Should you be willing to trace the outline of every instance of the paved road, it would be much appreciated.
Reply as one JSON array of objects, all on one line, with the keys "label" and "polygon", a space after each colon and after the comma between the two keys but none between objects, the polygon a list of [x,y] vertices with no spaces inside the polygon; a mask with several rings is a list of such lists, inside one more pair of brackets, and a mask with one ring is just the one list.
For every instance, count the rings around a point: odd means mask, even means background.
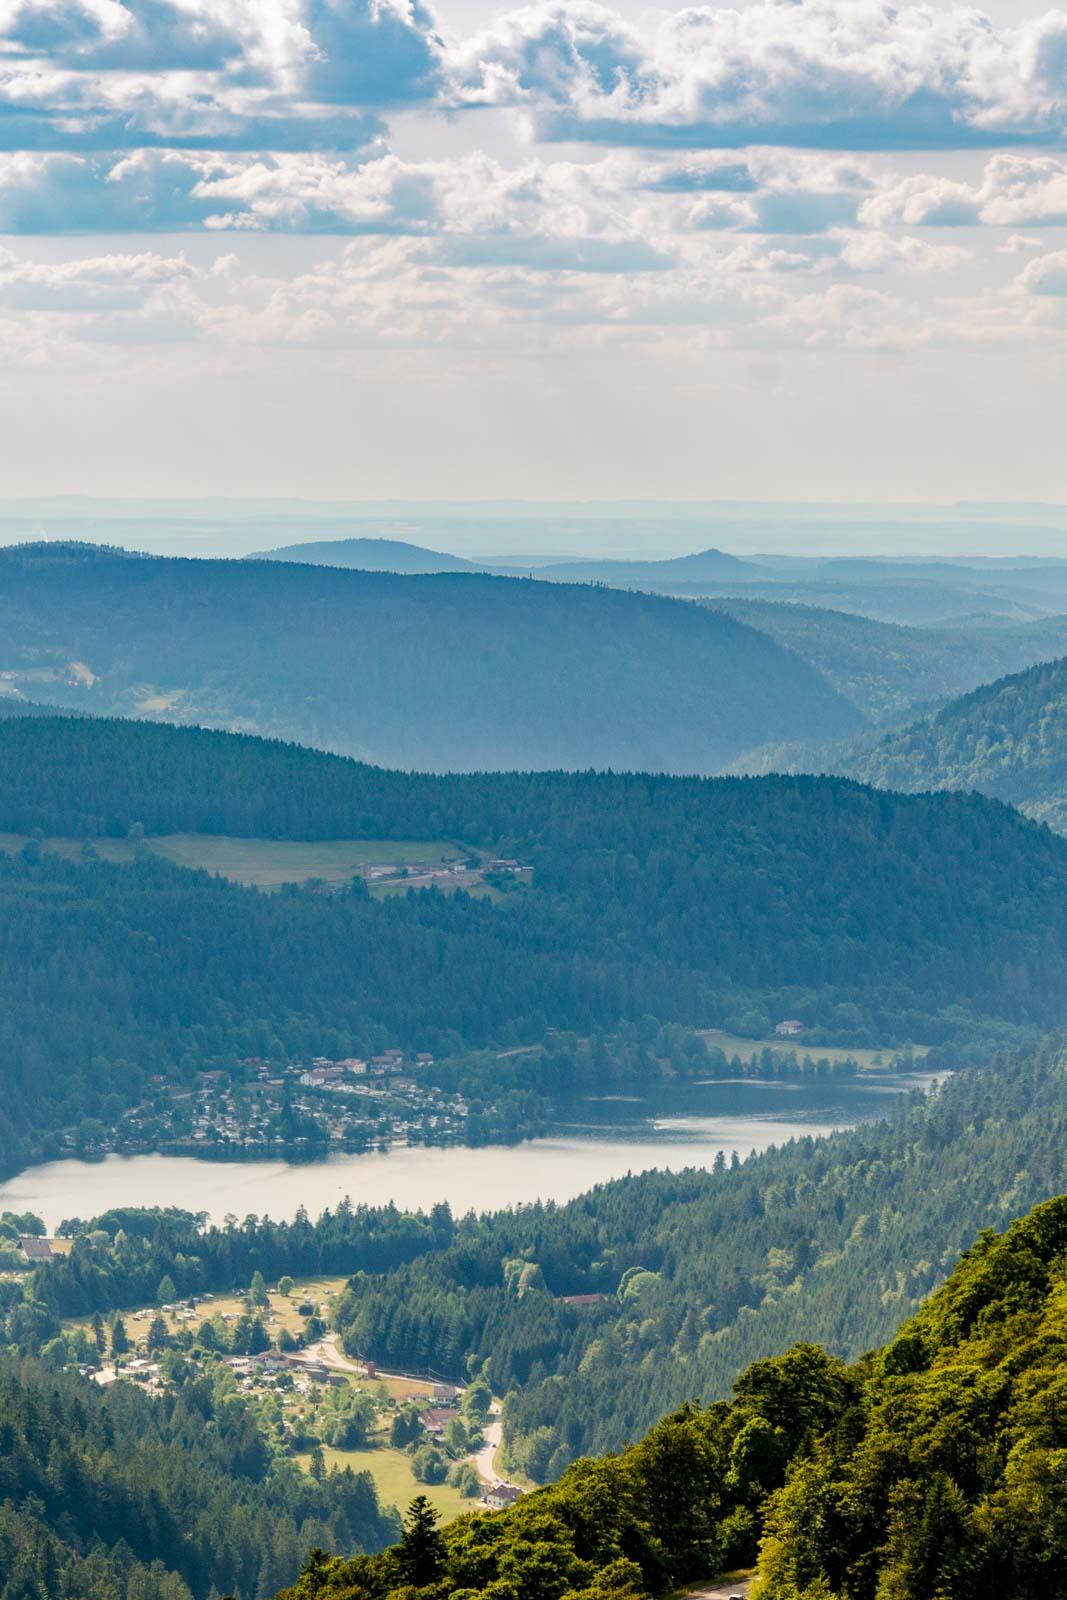
[{"label": "paved road", "polygon": [[728,1583],[696,1588],[687,1592],[686,1600],[728,1600],[735,1595],[746,1597],[750,1593],[753,1579],[739,1579]]},{"label": "paved road", "polygon": [[320,1341],[307,1347],[304,1354],[310,1361],[320,1362],[329,1367],[365,1376],[364,1366],[349,1361],[340,1351],[336,1334],[329,1334]]},{"label": "paved road", "polygon": [[502,1437],[502,1425],[499,1409],[494,1407],[489,1420],[483,1430],[485,1441],[481,1449],[469,1458],[475,1466],[482,1482],[487,1488],[500,1481],[493,1465]]},{"label": "paved road", "polygon": [[[494,1467],[495,1456],[502,1439],[502,1425],[499,1407],[494,1407],[483,1433],[485,1442],[479,1451],[466,1458],[475,1466],[484,1487],[488,1488],[501,1481]],[[337,1334],[328,1334],[321,1340],[307,1347],[305,1354],[310,1360],[321,1362],[326,1366],[360,1375],[365,1375],[364,1367],[347,1359],[340,1351]],[[382,1374],[380,1376],[405,1376],[401,1374]]]}]

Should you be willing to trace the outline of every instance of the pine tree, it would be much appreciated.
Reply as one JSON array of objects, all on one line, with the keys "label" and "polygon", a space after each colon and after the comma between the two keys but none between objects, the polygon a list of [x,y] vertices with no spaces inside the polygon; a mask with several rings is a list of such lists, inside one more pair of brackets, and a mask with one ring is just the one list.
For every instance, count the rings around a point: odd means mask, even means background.
[{"label": "pine tree", "polygon": [[436,1582],[442,1572],[445,1555],[444,1539],[437,1526],[439,1515],[425,1495],[419,1494],[410,1504],[401,1541],[397,1550],[397,1558],[405,1581],[419,1588]]}]

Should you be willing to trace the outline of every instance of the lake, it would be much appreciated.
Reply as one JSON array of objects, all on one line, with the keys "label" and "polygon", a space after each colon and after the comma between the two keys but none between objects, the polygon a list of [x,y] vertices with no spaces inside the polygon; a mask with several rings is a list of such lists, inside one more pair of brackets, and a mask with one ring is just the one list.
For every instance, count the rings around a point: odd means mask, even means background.
[{"label": "lake", "polygon": [[801,1136],[819,1136],[883,1116],[895,1097],[912,1089],[927,1089],[947,1074],[917,1072],[909,1074],[875,1073],[823,1082],[726,1080],[656,1091],[641,1099],[616,1098],[581,1101],[549,1136],[508,1147],[395,1147],[385,1152],[337,1155],[312,1163],[206,1161],[161,1155],[113,1156],[94,1162],[63,1160],[31,1168],[0,1186],[0,1210],[32,1211],[43,1218],[50,1232],[67,1217],[91,1218],[114,1206],[175,1206],[208,1213],[213,1220],[252,1213],[288,1219],[302,1204],[313,1217],[348,1195],[353,1202],[418,1209],[446,1200],[456,1212],[495,1210],[540,1199],[565,1202],[600,1182],[651,1169],[710,1168],[718,1152],[742,1157]]}]

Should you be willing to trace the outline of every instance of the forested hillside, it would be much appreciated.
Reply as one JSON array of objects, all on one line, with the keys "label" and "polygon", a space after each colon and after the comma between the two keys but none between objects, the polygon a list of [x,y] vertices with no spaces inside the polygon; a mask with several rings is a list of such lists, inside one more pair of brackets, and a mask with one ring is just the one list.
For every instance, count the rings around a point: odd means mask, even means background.
[{"label": "forested hillside", "polygon": [[748,581],[761,579],[766,573],[762,567],[716,548],[709,548],[685,555],[649,561],[631,560],[610,560],[591,558],[551,563],[536,569],[537,576],[551,581],[594,582],[627,585],[666,582],[696,582],[708,580]]},{"label": "forested hillside", "polygon": [[901,718],[913,707],[964,694],[994,678],[1067,653],[1067,618],[1049,618],[1021,624],[963,624],[953,627],[910,627],[810,605],[742,599],[707,602],[796,651],[875,724]]},{"label": "forested hillside", "polygon": [[[494,1388],[507,1394],[504,1432],[514,1463],[537,1479],[554,1478],[578,1455],[618,1449],[686,1399],[722,1397],[745,1365],[806,1338],[852,1360],[886,1338],[940,1280],[969,1238],[1067,1187],[1067,1061],[1058,1047],[1029,1059],[956,1075],[933,1100],[898,1108],[887,1121],[818,1141],[803,1140],[718,1173],[648,1174],[607,1186],[564,1207],[532,1210],[459,1225],[455,1241],[385,1273],[361,1275],[339,1309],[347,1349],[381,1362],[462,1372],[470,1352],[487,1361]],[[559,1296],[599,1293],[600,1304],[573,1306]]]},{"label": "forested hillside", "polygon": [[[808,1342],[749,1368],[736,1382],[734,1403],[676,1410],[624,1455],[575,1463],[559,1484],[490,1519],[466,1517],[441,1532],[416,1507],[400,1544],[379,1558],[313,1558],[288,1600],[385,1600],[386,1596],[490,1594],[528,1600],[656,1595],[759,1558],[761,1600],[989,1600],[1050,1600],[1063,1595],[1067,1553],[1063,1463],[1067,1432],[1062,1399],[1067,1350],[1067,1197],[1044,1204],[1002,1236],[983,1234],[948,1280],[882,1350],[850,1367]],[[629,1383],[629,1368],[621,1362],[614,1373],[620,1388]]]},{"label": "forested hillside", "polygon": [[872,749],[848,763],[848,770],[860,779],[898,790],[919,791],[947,789],[976,790],[1012,803],[1031,816],[1067,833],[1067,656],[989,684],[943,708],[939,713],[883,740]]},{"label": "forested hillside", "polygon": [[[1005,1224],[1067,1185],[1067,1056],[1055,1043],[1027,1059],[1008,1058],[952,1079],[931,1102],[917,1096],[881,1124],[755,1156],[732,1170],[647,1175],[610,1184],[563,1207],[541,1206],[481,1219],[452,1217],[445,1205],[419,1216],[341,1204],[317,1223],[246,1220],[201,1228],[193,1215],[122,1210],[71,1225],[72,1254],[44,1263],[0,1294],[0,1333],[24,1353],[54,1364],[62,1358],[59,1318],[149,1304],[164,1279],[182,1296],[246,1285],[257,1270],[273,1283],[282,1274],[354,1273],[336,1318],[352,1352],[466,1375],[482,1366],[497,1392],[506,1392],[505,1435],[514,1461],[538,1477],[557,1477],[578,1455],[620,1448],[686,1400],[725,1397],[741,1370],[803,1338],[847,1360],[890,1338],[980,1230]],[[138,1554],[170,1536],[165,1521],[145,1530]],[[752,1461],[775,1459],[774,1440],[751,1439]],[[200,1407],[206,1398],[195,1384],[183,1388],[182,1405]],[[724,1546],[707,1560],[745,1559],[743,1546]],[[600,1295],[596,1303],[567,1304],[568,1294]],[[62,1515],[62,1498],[48,1500],[49,1521]],[[237,1408],[225,1414],[248,1433]],[[132,1424],[131,1453],[142,1436]]]},{"label": "forested hillside", "polygon": [[863,717],[821,677],[768,637],[724,616],[657,597],[583,585],[555,585],[469,573],[403,576],[263,561],[164,560],[81,546],[47,545],[0,550],[0,671],[30,699],[49,699],[86,711],[131,713],[274,734],[403,767],[438,770],[553,768],[715,772],[754,745],[784,738],[836,739],[858,729]]},{"label": "forested hillside", "polygon": [[206,1600],[228,1590],[251,1600],[293,1580],[315,1546],[378,1551],[397,1535],[394,1513],[380,1510],[371,1476],[344,1470],[319,1483],[292,1462],[276,1457],[266,1433],[231,1384],[189,1383],[179,1393],[152,1397],[127,1381],[105,1390],[77,1375],[48,1370],[46,1363],[0,1354],[0,1592],[6,1600]]},{"label": "forested hillside", "polygon": [[[82,860],[61,860],[32,837],[20,852],[0,858],[0,1073],[0,1160],[9,1168],[56,1149],[50,1136],[87,1118],[110,1129],[139,1099],[153,1073],[170,1082],[250,1057],[368,1056],[390,1045],[445,1055],[468,1048],[536,1043],[553,1027],[584,1034],[641,1019],[766,1032],[780,1015],[799,1017],[824,1038],[877,1046],[962,1039],[1063,1022],[1067,991],[1067,844],[994,802],[960,795],[898,796],[827,778],[706,780],[561,774],[412,777],[263,741],[141,724],[48,718],[0,722],[0,832],[82,835]],[[522,859],[532,876],[494,901],[427,891],[377,901],[361,879],[333,894],[291,890],[269,896],[144,856],[122,867],[95,859],[92,837],[137,826],[280,836],[451,838]]]}]

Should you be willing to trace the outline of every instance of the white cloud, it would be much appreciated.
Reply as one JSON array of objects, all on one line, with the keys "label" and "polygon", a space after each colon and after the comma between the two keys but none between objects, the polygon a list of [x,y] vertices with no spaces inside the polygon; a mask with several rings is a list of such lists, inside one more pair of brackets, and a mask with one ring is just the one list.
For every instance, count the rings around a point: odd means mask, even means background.
[{"label": "white cloud", "polygon": [[1008,141],[1041,142],[1062,140],[1067,106],[1067,13],[1054,12],[1014,29],[997,29],[970,6],[922,4],[894,6],[879,0],[760,0],[742,7],[693,6],[638,28],[592,0],[556,0],[507,13],[451,52],[449,67],[457,92],[470,104],[507,104],[528,109],[539,137],[640,145],[728,147],[767,144],[847,149],[967,148]]},{"label": "white cloud", "polygon": [[1067,249],[1042,255],[1030,261],[1023,269],[1016,281],[1016,287],[1021,293],[1033,296],[1057,298],[1067,296]]},{"label": "white cloud", "polygon": [[81,152],[167,148],[222,150],[356,149],[381,132],[380,110],[435,101],[442,87],[442,44],[420,0],[77,0],[0,0],[0,148]]},{"label": "white cloud", "polygon": [[860,220],[878,226],[890,225],[979,226],[1067,225],[1067,163],[1055,157],[1001,153],[990,159],[978,184],[970,184],[931,174],[912,175],[892,184],[864,201],[860,209]]}]

